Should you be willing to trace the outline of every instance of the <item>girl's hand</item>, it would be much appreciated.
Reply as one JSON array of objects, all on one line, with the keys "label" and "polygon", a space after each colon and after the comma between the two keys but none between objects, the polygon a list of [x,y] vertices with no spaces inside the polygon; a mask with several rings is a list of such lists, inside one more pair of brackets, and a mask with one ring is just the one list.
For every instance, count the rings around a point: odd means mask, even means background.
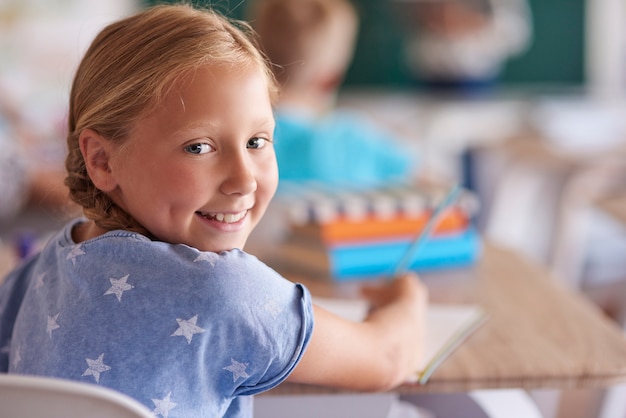
[{"label": "girl's hand", "polygon": [[409,303],[412,303],[421,306],[426,306],[428,298],[428,290],[415,273],[409,272],[398,277],[388,282],[378,285],[364,285],[361,289],[362,295],[369,300],[372,309],[376,309],[393,303],[405,300]]},{"label": "girl's hand", "polygon": [[289,378],[289,381],[361,390],[387,390],[407,381],[409,377],[417,371],[423,355],[425,320],[428,296],[427,289],[414,273],[407,273],[387,283],[377,286],[367,286],[362,289],[372,305],[372,309],[363,322],[353,322],[339,317],[315,305],[315,326],[311,342],[302,359]]}]

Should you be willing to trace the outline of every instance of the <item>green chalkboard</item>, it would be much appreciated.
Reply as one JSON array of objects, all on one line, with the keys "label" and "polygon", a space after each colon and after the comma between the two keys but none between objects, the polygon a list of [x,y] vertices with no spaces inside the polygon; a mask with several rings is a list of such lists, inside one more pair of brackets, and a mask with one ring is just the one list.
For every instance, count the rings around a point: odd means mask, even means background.
[{"label": "green chalkboard", "polygon": [[[579,86],[585,83],[584,59],[585,0],[528,0],[532,15],[533,27],[533,42],[525,53],[508,61],[502,76],[503,83],[511,85],[540,85]],[[403,34],[393,14],[389,0],[353,0],[359,12],[361,20],[359,37],[353,62],[348,72],[345,84],[351,86],[399,86],[411,84],[411,77],[403,57]],[[200,5],[212,4],[223,13],[235,18],[243,18],[247,0],[232,0],[208,1],[199,0],[192,3]],[[147,5],[156,3],[156,1],[144,0]]]},{"label": "green chalkboard", "polygon": [[585,82],[584,65],[585,9],[585,0],[529,0],[533,16],[533,43],[530,49],[524,55],[512,60],[507,67],[504,75],[505,81],[513,82],[540,83],[574,85],[581,85]]}]

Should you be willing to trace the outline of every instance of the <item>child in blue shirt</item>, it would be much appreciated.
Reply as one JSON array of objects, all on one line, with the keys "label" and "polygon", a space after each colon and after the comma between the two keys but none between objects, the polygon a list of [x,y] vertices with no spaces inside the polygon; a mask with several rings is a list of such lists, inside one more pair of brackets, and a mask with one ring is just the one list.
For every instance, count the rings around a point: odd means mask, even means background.
[{"label": "child in blue shirt", "polygon": [[275,147],[282,180],[340,185],[378,186],[391,181],[406,180],[417,173],[417,157],[393,135],[362,115],[336,106],[337,97],[354,52],[359,20],[355,6],[348,0],[255,0],[250,2],[249,19],[257,32],[264,51],[270,59],[274,73],[281,86],[276,111]]},{"label": "child in blue shirt", "polygon": [[243,250],[249,235],[263,215],[278,186],[278,170],[273,147],[275,80],[246,23],[229,21],[212,11],[180,5],[155,7],[109,25],[95,38],[80,64],[71,88],[66,182],[73,200],[83,207],[84,217],[69,222],[41,251],[11,273],[0,288],[0,372],[52,376],[105,386],[126,393],[148,406],[159,417],[251,417],[252,395],[271,389],[285,380],[357,390],[387,390],[405,381],[420,359],[427,294],[422,283],[411,273],[380,286],[363,289],[374,308],[362,324],[344,320],[314,305],[307,288],[284,278]]}]

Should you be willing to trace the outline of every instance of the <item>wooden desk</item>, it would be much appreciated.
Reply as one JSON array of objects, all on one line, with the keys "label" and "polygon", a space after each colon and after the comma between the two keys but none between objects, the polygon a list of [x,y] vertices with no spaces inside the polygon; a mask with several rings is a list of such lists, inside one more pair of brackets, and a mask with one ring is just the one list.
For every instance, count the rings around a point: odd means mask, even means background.
[{"label": "wooden desk", "polygon": [[[488,389],[520,388],[524,389],[604,387],[620,382],[626,382],[626,339],[617,325],[608,319],[592,304],[581,295],[562,286],[543,269],[512,252],[486,244],[481,261],[474,267],[463,272],[429,274],[422,276],[430,291],[431,300],[435,302],[474,302],[482,304],[490,316],[489,320],[478,330],[439,367],[425,385],[404,385],[395,390],[400,393],[452,392]],[[353,291],[354,284],[333,285],[303,280],[314,295],[325,296],[332,294],[345,296]],[[301,394],[339,392],[332,389],[286,383],[273,390],[274,394]]]}]

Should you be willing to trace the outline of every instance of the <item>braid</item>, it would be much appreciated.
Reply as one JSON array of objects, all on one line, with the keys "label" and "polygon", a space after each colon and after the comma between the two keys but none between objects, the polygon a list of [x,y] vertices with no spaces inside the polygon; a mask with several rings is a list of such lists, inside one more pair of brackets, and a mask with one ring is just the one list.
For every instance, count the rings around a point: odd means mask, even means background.
[{"label": "braid", "polygon": [[125,211],[117,205],[103,192],[96,190],[97,192],[94,198],[94,205],[90,208],[85,207],[84,210],[86,216],[94,221],[97,226],[106,230],[112,230],[119,229],[137,232],[152,238],[152,235],[131,216]]},{"label": "braid", "polygon": [[94,221],[97,226],[106,230],[111,230],[122,229],[140,233],[149,237],[152,235],[131,216],[116,204],[113,201],[107,194],[96,188],[87,173],[84,160],[78,145],[78,140],[68,140],[68,143],[75,145],[68,153],[66,160],[66,168],[68,173],[65,182],[70,191],[70,198],[79,205],[83,207],[83,212],[86,217]]}]

